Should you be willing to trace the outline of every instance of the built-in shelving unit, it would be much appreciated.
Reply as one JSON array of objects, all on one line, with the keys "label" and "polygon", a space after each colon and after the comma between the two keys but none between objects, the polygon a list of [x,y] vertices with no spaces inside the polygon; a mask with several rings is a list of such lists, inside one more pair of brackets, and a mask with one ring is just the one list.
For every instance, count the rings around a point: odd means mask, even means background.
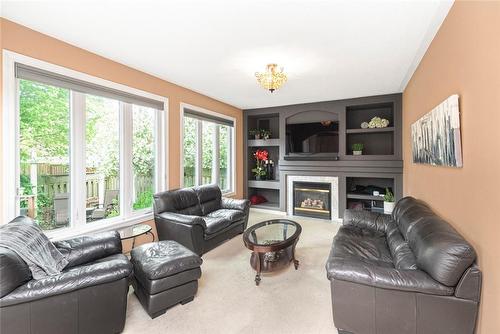
[{"label": "built-in shelving unit", "polygon": [[[279,210],[280,206],[280,190],[279,173],[280,145],[279,114],[259,114],[247,117],[246,130],[248,136],[247,145],[248,158],[247,163],[247,197],[249,198],[254,195],[258,195],[265,198],[267,202],[255,205],[252,207],[268,209]],[[269,152],[269,160],[274,161],[274,172],[273,179],[266,179],[270,176],[263,176],[263,180],[256,180],[254,175],[251,170],[255,167],[255,161],[252,153],[259,149],[263,149]],[[271,132],[270,138],[266,139],[257,139],[250,134],[250,130],[263,129]]]},{"label": "built-in shelving unit", "polygon": [[[391,177],[363,177],[355,176],[355,177],[346,177],[346,189],[347,193],[346,209],[361,209],[378,212],[382,210],[383,212],[383,206],[385,189],[388,189],[394,193],[394,179]],[[379,196],[373,195],[373,191],[379,191]]]},{"label": "built-in shelving unit", "polygon": [[279,180],[258,180],[260,181],[254,180],[248,180],[248,186],[253,188],[270,189],[274,189],[279,190],[280,186]]},{"label": "built-in shelving unit", "polygon": [[[352,149],[352,144],[360,143],[364,145],[363,156],[376,156],[388,158],[394,157],[395,149],[395,143],[394,139],[395,135],[394,118],[394,103],[383,103],[356,105],[351,105],[346,107],[346,155],[351,156],[348,158],[361,159],[366,159],[359,156],[353,156]],[[380,117],[389,120],[389,126],[385,128],[361,128],[362,122],[368,122],[374,117]]]},{"label": "built-in shelving unit", "polygon": [[[378,212],[383,211],[383,196],[386,188],[390,188],[398,200],[402,195],[402,173],[401,120],[402,94],[391,94],[378,96],[332,101],[246,110],[244,112],[245,154],[246,159],[245,168],[244,192],[247,198],[257,195],[265,197],[268,202],[252,206],[258,208],[287,211],[287,177],[296,175],[329,176],[338,177],[338,216],[342,218],[344,209],[355,207]],[[257,180],[251,171],[256,165],[252,154],[258,149],[266,149],[275,164],[274,180]],[[374,117],[386,118],[390,122],[386,128],[361,128],[361,123],[370,121]],[[261,128],[272,131],[269,139],[255,139],[248,130]],[[362,143],[364,147],[362,155],[353,155],[352,148],[353,143]],[[307,131],[304,139],[297,135],[296,128],[303,124],[302,128]],[[374,196],[370,190],[370,186],[380,190],[380,196]],[[325,141],[324,134],[327,130],[330,141]],[[317,128],[319,132],[308,135],[312,130]]]},{"label": "built-in shelving unit", "polygon": [[379,133],[390,132],[394,132],[394,127],[388,127],[384,128],[370,128],[362,129],[364,128],[356,129],[346,129],[346,134],[366,134]]},{"label": "built-in shelving unit", "polygon": [[253,139],[254,140],[248,140],[248,147],[268,147],[279,146],[279,139],[261,139],[257,140]]},{"label": "built-in shelving unit", "polygon": [[347,196],[347,199],[369,200],[371,201],[375,200],[376,201],[383,201],[383,196],[377,196],[364,194],[352,193],[347,193],[346,198]]}]

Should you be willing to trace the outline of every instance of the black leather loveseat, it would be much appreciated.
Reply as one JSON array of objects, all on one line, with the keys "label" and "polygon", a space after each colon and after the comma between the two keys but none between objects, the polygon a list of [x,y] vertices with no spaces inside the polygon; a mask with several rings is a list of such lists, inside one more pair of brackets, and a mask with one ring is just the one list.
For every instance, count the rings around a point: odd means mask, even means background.
[{"label": "black leather loveseat", "polygon": [[450,225],[439,217],[423,202],[407,196],[398,202],[391,216],[363,211],[345,211],[344,223],[335,237],[326,267],[331,286],[334,322],[340,333],[371,334],[379,333],[390,334],[473,334],[475,327],[481,288],[481,273],[475,264],[476,254],[471,245]]},{"label": "black leather loveseat", "polygon": [[222,197],[221,191],[217,185],[205,185],[199,187],[179,189],[155,194],[154,199],[154,216],[159,240],[174,240],[200,255],[214,248],[223,242],[245,231],[248,220],[250,201],[231,199]]},{"label": "black leather loveseat", "polygon": [[[0,247],[0,334],[23,334],[42,333],[52,334],[119,333],[124,329],[129,281],[132,271],[132,265],[126,256],[122,254],[121,241],[118,232],[106,232],[90,236],[84,236],[53,243],[69,262],[61,274],[36,280],[32,278],[31,273],[26,263],[15,253],[9,249]],[[23,216],[16,219],[28,219]]]}]

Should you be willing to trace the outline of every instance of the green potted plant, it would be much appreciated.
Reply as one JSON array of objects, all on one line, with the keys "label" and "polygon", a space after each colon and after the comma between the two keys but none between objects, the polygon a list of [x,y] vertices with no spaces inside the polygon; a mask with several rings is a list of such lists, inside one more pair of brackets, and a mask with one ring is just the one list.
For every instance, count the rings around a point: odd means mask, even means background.
[{"label": "green potted plant", "polygon": [[353,156],[354,155],[362,155],[362,151],[364,147],[365,146],[361,143],[356,143],[352,145]]},{"label": "green potted plant", "polygon": [[389,214],[391,214],[395,206],[395,202],[394,195],[389,189],[390,188],[386,188],[384,198],[384,213]]},{"label": "green potted plant", "polygon": [[260,139],[261,135],[261,133],[259,129],[251,129],[249,132],[250,136],[254,136],[255,140]]},{"label": "green potted plant", "polygon": [[266,140],[270,138],[271,132],[270,130],[262,129],[260,129],[260,134],[261,138],[265,139]]}]

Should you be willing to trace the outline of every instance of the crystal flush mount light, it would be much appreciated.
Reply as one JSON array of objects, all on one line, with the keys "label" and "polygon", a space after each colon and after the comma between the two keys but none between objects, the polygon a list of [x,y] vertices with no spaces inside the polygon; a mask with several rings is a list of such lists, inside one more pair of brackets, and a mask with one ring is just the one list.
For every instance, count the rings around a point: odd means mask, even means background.
[{"label": "crystal flush mount light", "polygon": [[272,93],[279,88],[286,82],[287,78],[286,74],[283,71],[283,67],[279,68],[277,64],[268,64],[265,72],[259,73],[261,72],[256,72],[255,75],[259,84],[264,88],[268,90]]}]

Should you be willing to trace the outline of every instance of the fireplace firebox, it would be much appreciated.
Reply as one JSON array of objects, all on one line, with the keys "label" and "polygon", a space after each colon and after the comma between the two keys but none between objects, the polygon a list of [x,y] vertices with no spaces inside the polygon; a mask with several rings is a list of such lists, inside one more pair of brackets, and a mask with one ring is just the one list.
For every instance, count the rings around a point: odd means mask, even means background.
[{"label": "fireplace firebox", "polygon": [[303,182],[293,182],[293,214],[297,216],[302,216],[314,218],[326,219],[330,220],[332,216],[331,193],[331,183]]}]

